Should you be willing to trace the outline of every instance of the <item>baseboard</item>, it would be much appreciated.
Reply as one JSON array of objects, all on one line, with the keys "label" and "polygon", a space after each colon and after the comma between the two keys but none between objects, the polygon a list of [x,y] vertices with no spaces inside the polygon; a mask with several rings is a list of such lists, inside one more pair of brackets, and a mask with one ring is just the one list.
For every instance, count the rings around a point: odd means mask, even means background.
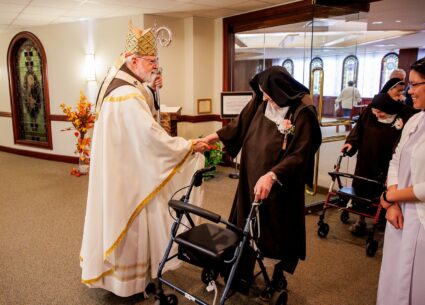
[{"label": "baseboard", "polygon": [[40,152],[25,150],[18,149],[4,146],[0,146],[0,151],[4,152],[9,153],[25,156],[42,159],[60,162],[70,163],[77,164],[78,162],[78,157],[59,155],[53,154],[49,154]]}]

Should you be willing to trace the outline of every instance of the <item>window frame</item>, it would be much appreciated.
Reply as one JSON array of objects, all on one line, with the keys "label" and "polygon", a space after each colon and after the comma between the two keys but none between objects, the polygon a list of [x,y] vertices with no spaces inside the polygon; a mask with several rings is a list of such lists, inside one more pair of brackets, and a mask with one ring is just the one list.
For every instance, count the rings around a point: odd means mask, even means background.
[{"label": "window frame", "polygon": [[[50,108],[49,89],[47,73],[47,57],[41,42],[32,32],[24,31],[15,35],[12,39],[9,45],[7,55],[9,85],[13,130],[14,144],[31,146],[34,147],[53,150],[52,138],[51,125]],[[20,137],[21,130],[19,120],[19,106],[20,106],[18,98],[18,76],[16,72],[15,65],[17,53],[16,53],[24,40],[30,40],[38,51],[39,53],[42,64],[41,71],[41,75],[43,87],[42,88],[44,103],[43,108],[45,115],[45,123],[47,135],[46,134],[47,142],[40,142],[22,139]]]}]

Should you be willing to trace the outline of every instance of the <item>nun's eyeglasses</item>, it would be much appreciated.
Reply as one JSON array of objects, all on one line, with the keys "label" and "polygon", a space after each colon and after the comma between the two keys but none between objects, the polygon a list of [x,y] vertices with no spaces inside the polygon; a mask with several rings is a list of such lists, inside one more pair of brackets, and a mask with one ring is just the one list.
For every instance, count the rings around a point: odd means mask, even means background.
[{"label": "nun's eyeglasses", "polygon": [[420,85],[421,85],[425,84],[425,80],[424,82],[412,83],[408,83],[408,88],[411,89],[409,88],[414,88]]}]

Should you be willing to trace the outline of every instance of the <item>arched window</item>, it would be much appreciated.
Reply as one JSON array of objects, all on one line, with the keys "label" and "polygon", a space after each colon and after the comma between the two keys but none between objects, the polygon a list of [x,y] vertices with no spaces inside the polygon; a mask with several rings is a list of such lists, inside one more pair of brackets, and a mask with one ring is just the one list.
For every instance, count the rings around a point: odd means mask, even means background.
[{"label": "arched window", "polygon": [[33,34],[29,32],[20,32],[12,40],[9,46],[8,53],[8,64],[9,82],[14,138],[15,144],[20,144],[52,149],[49,100],[47,77],[47,64],[45,52],[39,39]]},{"label": "arched window", "polygon": [[[320,72],[315,70],[313,78],[314,79],[313,90],[313,94],[318,94],[320,91]],[[310,77],[311,75],[311,71],[315,68],[324,68],[323,61],[320,57],[316,57],[312,59],[310,63]]]},{"label": "arched window", "polygon": [[357,57],[353,55],[349,55],[344,59],[343,64],[342,77],[341,90],[346,87],[349,81],[353,81],[355,85],[356,83],[357,85],[358,71],[358,65],[359,65]]},{"label": "arched window", "polygon": [[288,71],[291,76],[294,76],[294,64],[292,60],[291,59],[287,59],[283,61],[282,66],[283,67]]},{"label": "arched window", "polygon": [[380,88],[382,88],[385,83],[389,80],[390,75],[392,71],[398,68],[399,57],[397,53],[387,53],[383,58],[381,62],[381,73],[380,84]]},{"label": "arched window", "polygon": [[310,65],[310,69],[312,70],[314,68],[319,67],[323,68],[323,61],[320,57],[316,57],[312,59]]}]

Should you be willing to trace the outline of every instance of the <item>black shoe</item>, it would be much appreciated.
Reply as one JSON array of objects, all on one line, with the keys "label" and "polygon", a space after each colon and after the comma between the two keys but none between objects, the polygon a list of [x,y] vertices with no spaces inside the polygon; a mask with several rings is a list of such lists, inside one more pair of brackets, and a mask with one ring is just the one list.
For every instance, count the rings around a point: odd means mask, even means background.
[{"label": "black shoe", "polygon": [[270,301],[272,297],[274,292],[275,292],[273,287],[266,287],[261,293],[259,297],[263,302],[270,302]]},{"label": "black shoe", "polygon": [[365,236],[367,233],[367,227],[365,222],[363,221],[358,221],[349,227],[349,231],[352,232],[350,233],[356,236]]}]

